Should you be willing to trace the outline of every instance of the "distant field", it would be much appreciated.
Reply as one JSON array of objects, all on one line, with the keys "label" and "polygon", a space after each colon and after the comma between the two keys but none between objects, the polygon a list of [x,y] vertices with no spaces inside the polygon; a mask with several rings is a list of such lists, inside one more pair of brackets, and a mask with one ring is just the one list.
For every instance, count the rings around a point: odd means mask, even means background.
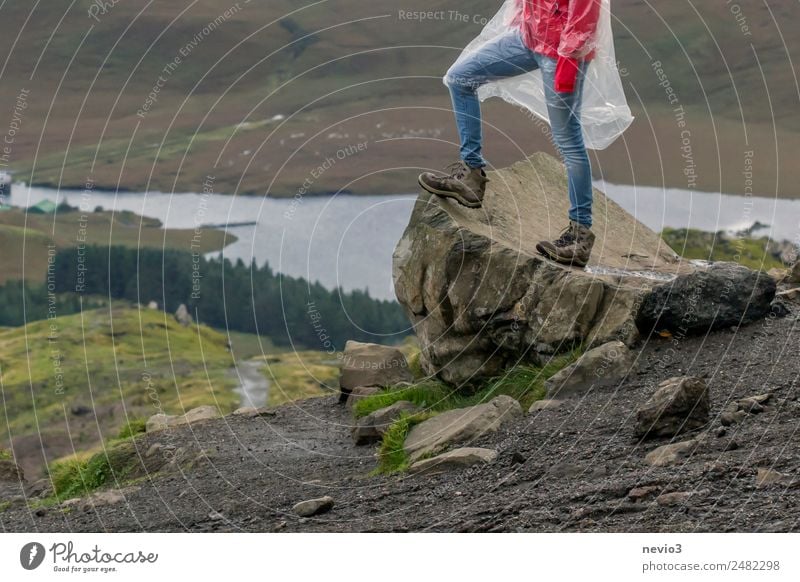
[{"label": "distant field", "polygon": [[[180,0],[173,2],[124,1],[95,20],[86,15],[91,0],[49,0],[45,3],[4,3],[0,9],[0,51],[8,58],[0,73],[0,102],[6,105],[0,132],[15,119],[17,127],[8,161],[20,180],[55,186],[81,186],[90,178],[98,187],[200,192],[211,175],[215,192],[286,196],[332,192],[379,193],[415,191],[417,169],[443,166],[457,155],[450,102],[440,76],[501,2],[425,0],[359,2],[352,0],[298,3],[288,0],[242,3],[225,0]],[[625,138],[595,159],[596,176],[612,182],[687,187],[687,163],[696,175],[696,189],[742,193],[751,179],[754,195],[800,197],[800,167],[792,158],[800,146],[800,118],[796,114],[800,92],[792,63],[798,58],[800,7],[797,2],[727,3],[613,1],[617,51],[626,90],[637,119]],[[500,103],[487,103],[486,153],[493,165],[502,166],[549,145],[539,129],[513,107]],[[442,11],[442,18],[420,21],[402,16],[400,11]],[[685,110],[685,127],[680,127],[675,107]],[[660,61],[665,77],[658,77],[652,63]],[[743,175],[752,163],[752,177]]]},{"label": "distant field", "polygon": [[[23,279],[34,282],[45,282],[50,244],[57,249],[77,246],[81,241],[85,244],[110,245],[120,245],[135,248],[165,248],[192,251],[192,240],[195,235],[194,229],[162,229],[160,221],[141,217],[129,211],[113,213],[109,211],[91,212],[84,215],[80,211],[62,212],[52,215],[27,213],[23,210],[16,208],[0,212],[0,248],[4,250],[0,255],[0,285],[8,280]],[[205,253],[219,250],[236,240],[235,236],[216,229],[202,229],[202,236],[197,238],[198,252]]]}]

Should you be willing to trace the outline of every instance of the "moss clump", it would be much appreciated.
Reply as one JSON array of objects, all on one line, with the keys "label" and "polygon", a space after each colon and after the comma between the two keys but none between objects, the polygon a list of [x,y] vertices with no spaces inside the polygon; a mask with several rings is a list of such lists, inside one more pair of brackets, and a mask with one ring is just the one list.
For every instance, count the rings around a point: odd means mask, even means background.
[{"label": "moss clump", "polygon": [[10,460],[12,459],[12,455],[10,451],[6,450],[7,449],[0,448],[0,460]]},{"label": "moss clump", "polygon": [[116,485],[133,476],[139,466],[137,451],[130,441],[116,443],[105,450],[88,457],[78,456],[54,463],[50,469],[50,474],[53,484],[55,498],[61,500],[84,496],[108,484],[112,483]]},{"label": "moss clump", "polygon": [[712,261],[724,261],[735,262],[747,267],[757,270],[765,270],[784,267],[783,263],[769,252],[770,239],[766,238],[732,237],[723,232],[710,233],[694,229],[675,229],[667,228],[662,231],[661,235],[664,241],[677,253],[685,258]]},{"label": "moss clump", "polygon": [[146,427],[147,419],[143,418],[134,418],[129,420],[126,424],[122,426],[117,436],[117,440],[124,440],[136,437],[138,435],[146,432]]},{"label": "moss clump", "polygon": [[435,413],[429,413],[403,414],[389,427],[381,442],[378,455],[379,463],[376,473],[381,474],[389,474],[406,471],[409,465],[409,460],[404,448],[406,437],[413,426],[433,417]]}]

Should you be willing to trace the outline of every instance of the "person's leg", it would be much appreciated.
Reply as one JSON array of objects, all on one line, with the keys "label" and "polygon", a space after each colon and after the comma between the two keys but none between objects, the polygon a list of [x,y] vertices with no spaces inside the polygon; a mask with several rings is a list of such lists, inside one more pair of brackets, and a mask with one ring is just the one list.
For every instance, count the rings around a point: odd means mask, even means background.
[{"label": "person's leg", "polygon": [[582,62],[573,93],[559,93],[555,91],[554,82],[556,59],[537,54],[539,59],[553,140],[566,166],[568,179],[568,194],[570,205],[568,216],[569,224],[558,239],[551,241],[541,241],[537,246],[539,252],[558,262],[578,266],[585,266],[590,257],[595,237],[591,230],[592,222],[592,181],[590,161],[584,144],[580,119],[580,108],[586,68],[588,63]]},{"label": "person's leg", "polygon": [[427,191],[442,197],[451,198],[468,207],[476,208],[482,205],[487,179],[483,168],[486,164],[481,154],[482,144],[481,114],[477,91],[480,86],[490,81],[522,74],[538,67],[536,56],[524,43],[519,32],[507,34],[486,45],[462,61],[452,66],[445,76],[445,81],[450,90],[460,139],[460,149],[461,161],[454,164],[443,175],[431,172],[424,172],[419,177],[419,183]]},{"label": "person's leg", "polygon": [[445,76],[445,82],[450,91],[461,147],[461,159],[471,168],[483,168],[486,164],[482,156],[482,141],[481,112],[477,91],[480,86],[491,81],[519,75],[538,68],[537,56],[525,45],[519,32],[512,32],[486,45],[461,62],[457,63],[450,68]]},{"label": "person's leg", "polygon": [[539,55],[553,140],[566,166],[568,177],[568,193],[570,202],[569,219],[589,228],[592,226],[592,179],[590,162],[584,143],[580,119],[580,111],[585,72],[588,63],[582,62],[574,93],[557,93],[554,88],[554,79],[556,60]]}]

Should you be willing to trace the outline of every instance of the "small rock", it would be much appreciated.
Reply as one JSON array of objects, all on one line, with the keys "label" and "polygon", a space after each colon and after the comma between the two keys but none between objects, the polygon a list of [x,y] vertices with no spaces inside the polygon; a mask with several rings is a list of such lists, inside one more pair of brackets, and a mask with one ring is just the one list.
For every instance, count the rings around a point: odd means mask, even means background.
[{"label": "small rock", "polygon": [[209,519],[215,521],[223,520],[225,519],[223,515],[220,512],[216,511],[212,511],[208,516]]},{"label": "small rock", "polygon": [[744,411],[737,411],[735,412],[724,412],[720,414],[720,421],[723,426],[730,426],[736,424],[740,422],[745,418],[746,414]]},{"label": "small rock", "polygon": [[791,481],[791,477],[777,471],[767,468],[758,468],[756,479],[756,486],[759,488],[765,488],[774,485],[786,485]]},{"label": "small rock", "polygon": [[220,413],[216,407],[206,405],[195,408],[180,416],[172,416],[164,414],[157,414],[152,416],[147,420],[146,427],[146,432],[149,433],[173,427],[190,424],[201,421],[221,417]]},{"label": "small rock", "polygon": [[672,465],[692,454],[699,444],[698,440],[694,439],[686,441],[660,446],[646,455],[645,461],[652,466],[661,467]]},{"label": "small rock", "polygon": [[413,376],[409,369],[406,358],[397,348],[370,343],[364,343],[351,340],[346,342],[341,361],[340,376],[339,382],[341,393],[340,401],[345,402],[354,388],[365,386],[388,387],[403,382],[413,382]]},{"label": "small rock", "polygon": [[394,422],[404,414],[412,414],[421,410],[419,407],[408,401],[399,401],[387,407],[377,410],[366,416],[358,420],[356,425],[352,431],[352,436],[356,445],[363,445],[379,441]]},{"label": "small rock", "polygon": [[800,288],[793,288],[788,290],[777,292],[777,298],[791,301],[795,302],[800,300]]},{"label": "small rock", "polygon": [[412,464],[407,471],[411,474],[430,474],[466,468],[478,464],[487,464],[493,462],[497,456],[497,452],[490,449],[468,447],[453,450],[435,457],[418,461]]},{"label": "small rock", "polygon": [[324,497],[300,502],[293,506],[293,511],[302,518],[306,518],[325,513],[331,510],[334,506],[334,499],[328,495]]},{"label": "small rock", "polygon": [[373,386],[360,386],[353,388],[348,397],[346,405],[349,409],[352,409],[358,401],[369,396],[371,396],[381,392],[381,388]]},{"label": "small rock", "polygon": [[785,299],[781,297],[774,299],[770,305],[770,316],[777,318],[784,318],[790,315],[791,311],[785,302]]},{"label": "small rock", "polygon": [[514,451],[511,458],[511,461],[513,465],[524,464],[527,460],[527,458],[522,454],[518,451]]},{"label": "small rock", "polygon": [[258,408],[254,407],[241,407],[233,412],[234,415],[247,417],[248,418],[254,418],[261,417],[274,416],[277,414],[275,410],[267,407],[262,407]]},{"label": "small rock", "polygon": [[109,490],[97,492],[87,498],[80,501],[80,508],[85,511],[88,511],[98,507],[113,505],[126,501],[127,496],[139,490],[139,487],[129,487],[129,488],[118,490]]},{"label": "small rock", "polygon": [[661,494],[656,499],[656,503],[661,506],[669,506],[682,505],[693,496],[693,492],[673,492],[671,493]]},{"label": "small rock", "polygon": [[716,436],[719,438],[725,437],[727,433],[727,429],[724,427],[719,427],[716,432]]},{"label": "small rock", "polygon": [[42,478],[31,484],[27,493],[28,497],[37,498],[41,499],[50,496],[53,491],[51,481],[46,478]]},{"label": "small rock", "polygon": [[640,502],[645,500],[655,495],[659,490],[660,492],[660,487],[655,485],[650,485],[648,486],[637,487],[630,490],[627,495],[628,499],[634,502]]},{"label": "small rock", "polygon": [[539,400],[533,403],[529,409],[529,413],[545,410],[552,410],[560,408],[565,402],[561,400],[551,399],[542,399],[544,400]]},{"label": "small rock", "polygon": [[187,308],[185,304],[180,304],[178,308],[175,313],[175,318],[178,323],[185,327],[189,326],[193,323],[193,319]]},{"label": "small rock", "polygon": [[598,386],[613,385],[628,375],[634,368],[636,358],[634,353],[621,341],[612,341],[585,352],[577,361],[561,370],[545,382],[548,397],[555,395],[566,397],[585,393]]},{"label": "small rock", "polygon": [[506,395],[501,395],[486,403],[471,407],[449,410],[418,424],[411,429],[404,444],[404,448],[412,463],[427,455],[436,454],[452,445],[470,442],[485,434],[496,431],[505,422],[522,416],[522,408],[518,401]]},{"label": "small rock", "polygon": [[710,405],[707,385],[702,378],[692,377],[676,377],[662,382],[652,397],[637,410],[636,436],[641,437],[671,437],[686,431],[700,428],[708,422]]},{"label": "small rock", "polygon": [[732,439],[727,444],[725,448],[725,451],[734,451],[740,448],[738,442]]}]

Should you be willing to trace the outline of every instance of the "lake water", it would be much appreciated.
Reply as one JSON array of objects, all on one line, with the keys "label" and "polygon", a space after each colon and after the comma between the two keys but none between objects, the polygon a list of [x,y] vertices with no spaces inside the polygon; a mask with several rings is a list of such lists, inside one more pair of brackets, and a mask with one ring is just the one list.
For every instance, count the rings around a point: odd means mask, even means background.
[{"label": "lake water", "polygon": [[[256,224],[229,227],[229,231],[238,237],[238,241],[224,249],[223,255],[232,260],[240,258],[248,263],[254,258],[259,265],[267,261],[278,272],[319,281],[328,288],[340,286],[347,290],[367,288],[373,297],[394,299],[391,272],[391,254],[408,221],[416,195],[308,197],[298,201],[291,200],[206,194],[124,193],[92,192],[82,201],[82,191],[58,190],[14,184],[9,197],[11,205],[26,207],[45,199],[61,201],[64,197],[73,205],[84,203],[89,207],[101,206],[108,210],[129,210],[145,216],[157,218],[170,228],[192,228],[198,224],[231,224],[251,222]],[[758,233],[778,239],[800,240],[800,201],[706,193],[685,190],[597,183],[610,197],[652,229],[691,227],[707,231],[740,230],[758,221],[770,226]]]}]

